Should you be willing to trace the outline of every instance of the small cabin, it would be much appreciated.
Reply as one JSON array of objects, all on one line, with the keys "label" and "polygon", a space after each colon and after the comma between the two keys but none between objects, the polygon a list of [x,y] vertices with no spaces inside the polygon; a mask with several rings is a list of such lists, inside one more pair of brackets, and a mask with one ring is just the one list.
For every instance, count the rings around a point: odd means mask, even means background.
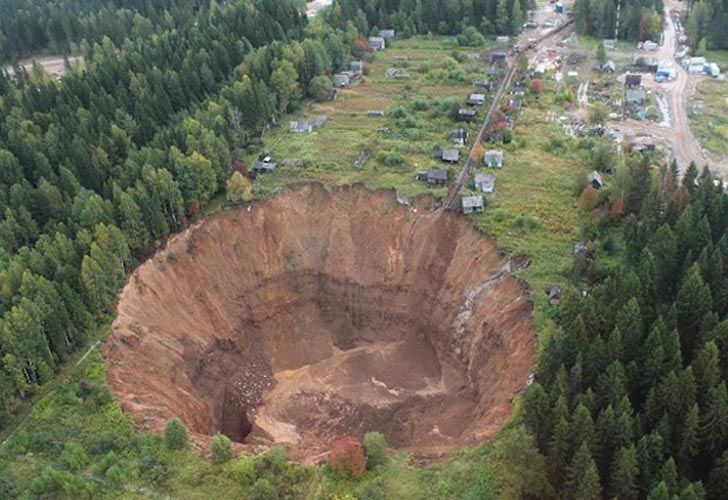
[{"label": "small cabin", "polygon": [[493,194],[495,189],[495,175],[491,174],[476,173],[474,177],[474,186],[477,191],[481,191],[487,194]]},{"label": "small cabin", "polygon": [[466,108],[462,108],[458,110],[457,117],[458,121],[467,121],[467,122],[475,120],[476,116],[476,110]]},{"label": "small cabin", "polygon": [[270,173],[276,170],[277,164],[271,160],[273,159],[268,155],[261,155],[255,163],[253,167],[253,171],[257,173]]},{"label": "small cabin", "polygon": [[462,208],[463,214],[483,213],[484,209],[484,200],[482,196],[477,195],[475,196],[463,196],[462,201]]},{"label": "small cabin", "polygon": [[640,74],[626,74],[625,79],[625,86],[629,88],[630,87],[638,87],[641,85],[641,81],[642,77]]},{"label": "small cabin", "polygon": [[343,73],[339,73],[334,75],[334,86],[340,88],[344,88],[349,86],[350,84],[350,76],[347,74]]},{"label": "small cabin", "polygon": [[363,73],[364,69],[364,62],[359,60],[355,60],[357,61],[351,61],[349,67],[349,72],[356,75],[360,75]]},{"label": "small cabin", "polygon": [[492,53],[491,54],[491,63],[493,64],[497,64],[504,63],[506,60],[506,53],[504,52],[494,52]]},{"label": "small cabin", "polygon": [[504,152],[501,150],[487,150],[484,155],[484,163],[487,167],[492,168],[502,168],[503,164]]},{"label": "small cabin", "polygon": [[442,169],[434,168],[430,168],[425,175],[425,179],[429,184],[436,185],[446,185],[448,181],[448,174],[446,170]]},{"label": "small cabin", "polygon": [[370,49],[376,52],[385,50],[386,46],[386,42],[384,37],[378,36],[380,37],[370,37],[368,40],[368,45]]},{"label": "small cabin", "polygon": [[479,105],[477,106],[484,105],[486,96],[483,94],[477,93],[473,93],[468,97],[467,104],[473,106]]},{"label": "small cabin", "polygon": [[394,29],[383,29],[379,31],[380,38],[381,37],[387,40],[395,38],[396,34],[396,33]]},{"label": "small cabin", "polygon": [[451,133],[451,138],[454,143],[458,146],[465,146],[468,138],[468,130],[463,128],[459,128]]},{"label": "small cabin", "polygon": [[454,149],[446,149],[442,151],[442,156],[441,158],[443,162],[452,163],[458,163],[460,154],[458,150]]},{"label": "small cabin", "polygon": [[596,189],[600,189],[603,185],[603,180],[600,174],[595,170],[590,173],[587,177],[588,180],[591,185]]}]

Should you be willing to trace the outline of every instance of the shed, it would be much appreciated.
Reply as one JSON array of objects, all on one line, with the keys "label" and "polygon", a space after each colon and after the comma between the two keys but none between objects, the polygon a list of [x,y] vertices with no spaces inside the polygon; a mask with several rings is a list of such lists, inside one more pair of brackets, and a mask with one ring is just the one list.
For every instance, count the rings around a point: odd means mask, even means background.
[{"label": "shed", "polygon": [[715,78],[718,78],[720,75],[720,70],[719,66],[715,63],[710,63],[709,66],[710,75]]},{"label": "shed", "polygon": [[474,186],[476,190],[481,191],[488,194],[493,194],[495,189],[495,175],[492,174],[476,173],[474,177]]},{"label": "shed", "polygon": [[504,52],[495,52],[491,53],[491,63],[496,64],[505,62],[506,58],[506,53]]},{"label": "shed", "polygon": [[641,85],[641,80],[642,76],[639,74],[631,74],[627,73],[625,77],[625,85],[628,87],[637,87]]},{"label": "shed", "polygon": [[604,39],[602,43],[604,44],[605,49],[611,50],[615,48],[616,46],[616,40],[612,39]]},{"label": "shed", "polygon": [[462,201],[462,210],[464,214],[481,213],[484,211],[484,201],[483,196],[477,195],[475,196],[463,196]]},{"label": "shed", "polygon": [[385,38],[380,36],[378,37],[370,37],[368,40],[368,44],[371,49],[375,51],[383,51],[386,47],[386,43]]},{"label": "shed", "polygon": [[451,138],[454,143],[459,146],[464,146],[467,140],[468,136],[468,129],[460,128],[455,130],[451,134]]},{"label": "shed", "polygon": [[350,76],[347,74],[343,73],[339,73],[334,75],[334,86],[337,87],[341,88],[348,87],[350,84]]},{"label": "shed", "polygon": [[476,111],[472,109],[466,108],[462,108],[458,110],[457,120],[462,121],[473,121],[476,117]]},{"label": "shed", "polygon": [[603,64],[599,67],[599,71],[603,72],[604,73],[614,73],[616,70],[616,66],[614,62],[615,61],[609,60]]},{"label": "shed", "polygon": [[469,97],[467,101],[467,104],[472,106],[477,105],[483,105],[485,102],[485,98],[486,98],[485,94],[475,93],[469,95]]},{"label": "shed", "polygon": [[364,62],[359,60],[355,60],[350,62],[349,69],[350,73],[357,74],[355,75],[360,75],[363,73],[364,67]]},{"label": "shed", "polygon": [[556,2],[555,5],[555,12],[558,13],[564,13],[564,4],[561,2]]},{"label": "shed", "polygon": [[510,37],[508,36],[497,36],[495,40],[498,45],[506,46],[510,44]]},{"label": "shed", "polygon": [[380,38],[381,37],[385,39],[386,41],[395,37],[396,33],[394,29],[383,29],[379,31]]},{"label": "shed", "polygon": [[253,168],[254,172],[259,173],[267,173],[272,172],[276,169],[277,165],[271,158],[269,155],[261,155],[255,163]]},{"label": "shed", "polygon": [[652,41],[645,41],[643,45],[644,50],[651,51],[656,51],[658,48],[658,44]]},{"label": "shed", "polygon": [[442,151],[442,158],[441,156],[442,161],[450,163],[458,163],[460,155],[458,149],[446,149]]},{"label": "shed", "polygon": [[495,65],[491,65],[488,70],[487,73],[489,77],[494,77],[498,76],[499,72],[499,70]]},{"label": "shed", "polygon": [[488,80],[476,80],[474,83],[475,89],[478,90],[485,91],[490,90],[491,86],[491,82]]},{"label": "shed", "polygon": [[599,189],[603,186],[603,181],[601,175],[595,170],[594,169],[587,177],[587,178],[589,182],[594,188]]},{"label": "shed", "polygon": [[430,168],[426,174],[426,179],[429,184],[440,185],[446,185],[448,180],[448,174],[446,170],[442,169],[434,168]]},{"label": "shed", "polygon": [[494,168],[502,168],[503,164],[504,152],[501,150],[487,150],[484,155],[484,163],[487,167]]},{"label": "shed", "polygon": [[556,306],[560,304],[562,296],[562,290],[561,286],[555,285],[548,288],[547,292],[549,296],[549,305]]}]

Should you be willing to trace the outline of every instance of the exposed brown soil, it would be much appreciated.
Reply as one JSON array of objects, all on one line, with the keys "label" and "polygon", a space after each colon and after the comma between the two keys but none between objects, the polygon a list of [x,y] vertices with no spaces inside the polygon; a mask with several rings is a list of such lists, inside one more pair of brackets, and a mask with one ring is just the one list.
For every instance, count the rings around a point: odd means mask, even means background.
[{"label": "exposed brown soil", "polygon": [[380,430],[392,446],[426,454],[490,438],[509,418],[512,396],[522,389],[532,368],[534,340],[526,285],[511,277],[492,240],[483,238],[464,217],[442,211],[414,210],[397,204],[393,193],[343,187],[332,192],[311,184],[230,214],[219,214],[171,239],[167,247],[137,269],[123,291],[104,353],[109,362],[108,382],[140,429],[159,431],[171,416],[180,417],[199,439],[219,431],[249,446],[284,443],[295,458],[310,458],[324,451],[335,438]]}]

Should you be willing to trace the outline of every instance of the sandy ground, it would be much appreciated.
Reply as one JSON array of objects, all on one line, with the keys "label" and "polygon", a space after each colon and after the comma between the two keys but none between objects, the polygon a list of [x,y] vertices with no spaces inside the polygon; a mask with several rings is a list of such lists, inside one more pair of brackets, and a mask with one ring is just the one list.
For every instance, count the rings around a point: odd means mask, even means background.
[{"label": "sandy ground", "polygon": [[311,18],[315,17],[320,10],[333,4],[333,0],[312,0],[307,3],[307,9],[306,7],[307,17]]},{"label": "sandy ground", "polygon": [[[19,61],[20,66],[25,68],[26,72],[31,72],[35,61],[41,64],[45,71],[51,78],[58,79],[62,78],[64,75],[66,70],[63,56],[48,56],[46,57],[30,58]],[[80,56],[67,57],[69,62],[72,65],[81,60]],[[12,65],[7,65],[3,68],[11,77],[14,73]]]},{"label": "sandy ground", "polygon": [[345,188],[330,192],[314,185],[283,193],[270,200],[230,214],[217,215],[171,240],[166,248],[137,269],[122,293],[112,331],[103,351],[109,362],[108,383],[140,429],[160,431],[170,416],[181,417],[196,438],[204,440],[219,430],[253,450],[275,443],[285,444],[294,458],[315,461],[335,439],[374,430],[382,432],[392,446],[422,455],[488,439],[510,418],[512,397],[522,390],[532,369],[534,340],[527,286],[511,276],[493,241],[482,237],[463,216],[419,207],[417,212],[396,203],[394,193]]}]

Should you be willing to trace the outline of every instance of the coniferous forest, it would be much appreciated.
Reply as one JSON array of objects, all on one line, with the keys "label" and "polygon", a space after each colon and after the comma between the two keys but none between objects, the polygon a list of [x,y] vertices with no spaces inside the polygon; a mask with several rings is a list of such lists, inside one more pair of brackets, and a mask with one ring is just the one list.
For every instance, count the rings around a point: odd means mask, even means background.
[{"label": "coniferous forest", "polygon": [[[701,177],[693,164],[680,184],[674,171],[664,168],[654,177],[648,161],[632,161],[624,188],[617,199],[627,218],[620,224],[625,248],[620,260],[602,268],[587,257],[576,257],[575,270],[586,279],[583,294],[576,291],[564,298],[544,343],[534,383],[524,395],[524,421],[543,460],[543,487],[561,498],[723,498],[728,490],[728,361],[728,277],[724,263],[728,255],[728,200],[707,171]],[[585,231],[603,246],[613,244],[605,226]]]}]

